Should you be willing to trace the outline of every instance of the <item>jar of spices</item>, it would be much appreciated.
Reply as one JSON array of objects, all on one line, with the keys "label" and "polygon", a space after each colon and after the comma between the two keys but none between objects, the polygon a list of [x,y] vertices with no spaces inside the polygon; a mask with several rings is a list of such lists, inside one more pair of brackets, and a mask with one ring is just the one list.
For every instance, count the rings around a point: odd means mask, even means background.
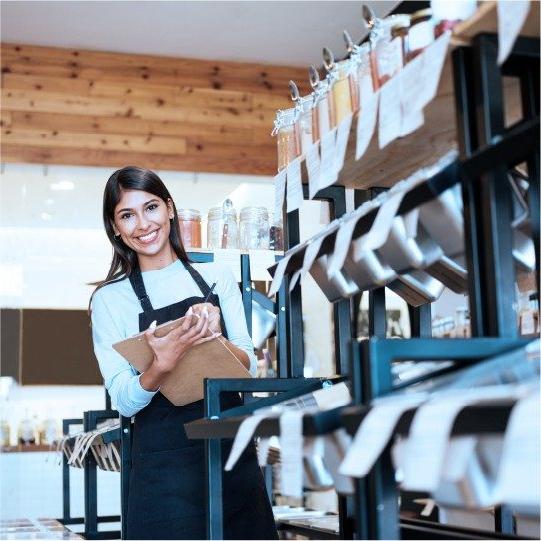
[{"label": "jar of spices", "polygon": [[411,22],[407,38],[407,52],[406,61],[409,62],[419,54],[434,41],[435,37],[434,32],[434,23],[432,17],[432,9],[425,9],[416,12],[411,15]]},{"label": "jar of spices", "polygon": [[325,134],[329,132],[331,128],[331,124],[329,102],[329,86],[327,80],[320,81],[318,72],[314,66],[310,66],[309,72],[310,76],[310,81],[313,91],[312,127],[314,141],[320,140]]},{"label": "jar of spices", "polygon": [[409,23],[409,15],[393,15],[383,19],[376,19],[370,34],[371,53],[372,55],[373,78],[377,83],[378,88],[395,75],[403,66],[403,38],[399,35],[393,36],[392,28],[401,25],[405,28]]},{"label": "jar of spices", "polygon": [[334,127],[340,124],[342,120],[352,113],[353,109],[352,105],[351,80],[350,74],[351,70],[351,63],[347,60],[335,63],[333,54],[328,48],[324,48],[323,52],[325,68],[328,72],[328,79],[330,83],[331,100],[330,104],[331,120],[331,126]]},{"label": "jar of spices", "polygon": [[208,213],[207,236],[207,248],[214,249],[239,248],[239,244],[237,218],[237,214],[235,209],[231,200],[226,199],[221,207],[214,207],[210,209]]},{"label": "jar of spices", "polygon": [[192,248],[202,248],[201,235],[201,214],[198,210],[190,209],[180,209],[178,212],[178,217],[182,242],[185,249]]},{"label": "jar of spices", "polygon": [[272,135],[277,136],[278,171],[284,169],[292,161],[300,155],[300,143],[297,123],[296,123],[298,111],[294,108],[279,111],[278,110]]},{"label": "jar of spices", "polygon": [[270,225],[269,232],[269,247],[271,250],[280,251],[284,250],[283,235],[283,231],[282,216],[275,216],[271,215],[269,218]]},{"label": "jar of spices", "polygon": [[244,250],[257,249],[269,249],[269,218],[267,209],[263,207],[250,206],[252,207],[245,207],[241,210],[239,227],[240,231],[240,248]]}]

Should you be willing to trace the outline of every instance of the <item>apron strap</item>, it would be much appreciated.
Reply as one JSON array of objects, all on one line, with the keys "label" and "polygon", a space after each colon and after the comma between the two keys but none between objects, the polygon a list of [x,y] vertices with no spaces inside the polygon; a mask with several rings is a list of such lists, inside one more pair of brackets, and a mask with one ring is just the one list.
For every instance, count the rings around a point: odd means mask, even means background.
[{"label": "apron strap", "polygon": [[153,308],[145,288],[141,272],[138,266],[132,270],[132,272],[129,277],[130,282],[135,293],[141,305],[144,312],[148,313],[153,311]]}]

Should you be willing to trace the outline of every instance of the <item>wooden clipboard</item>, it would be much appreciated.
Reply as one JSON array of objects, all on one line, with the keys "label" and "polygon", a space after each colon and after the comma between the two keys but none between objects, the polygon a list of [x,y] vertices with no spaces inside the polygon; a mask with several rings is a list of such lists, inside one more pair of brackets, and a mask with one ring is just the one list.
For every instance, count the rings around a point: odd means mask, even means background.
[{"label": "wooden clipboard", "polygon": [[[203,383],[205,378],[251,378],[251,374],[234,354],[226,340],[220,336],[210,341],[191,348],[182,358],[175,368],[166,378],[160,387],[160,392],[176,406],[182,406],[205,398]],[[153,360],[153,354],[144,337],[143,332],[120,342],[113,344],[113,348],[125,358],[141,373],[148,369]],[[156,327],[155,336],[162,337],[182,323],[184,318],[180,318]]]}]

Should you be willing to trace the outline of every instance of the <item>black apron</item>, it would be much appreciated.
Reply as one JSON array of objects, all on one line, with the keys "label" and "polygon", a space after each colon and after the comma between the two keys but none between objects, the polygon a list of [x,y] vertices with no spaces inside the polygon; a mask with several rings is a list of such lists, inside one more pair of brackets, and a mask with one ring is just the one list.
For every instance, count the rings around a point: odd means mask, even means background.
[{"label": "black apron", "polygon": [[[204,441],[187,439],[183,424],[204,417],[204,400],[181,406],[175,406],[158,391],[149,404],[136,414],[133,429],[127,527],[128,539],[206,539],[206,483]],[[278,539],[276,527],[253,443],[245,451],[231,472],[223,472],[223,507],[224,539]],[[183,263],[200,289],[203,297],[191,297],[177,303],[154,310],[147,295],[140,270],[136,269],[129,279],[143,309],[139,316],[139,331],[145,331],[154,319],[159,324],[182,317],[192,305],[203,302],[210,290],[203,278],[189,263]],[[240,405],[241,399],[237,393],[223,393],[221,400],[222,410]],[[222,458],[227,459],[232,444],[232,440],[222,440]],[[207,301],[220,308],[218,295],[212,294]],[[223,336],[228,338],[222,314],[221,327]]]}]

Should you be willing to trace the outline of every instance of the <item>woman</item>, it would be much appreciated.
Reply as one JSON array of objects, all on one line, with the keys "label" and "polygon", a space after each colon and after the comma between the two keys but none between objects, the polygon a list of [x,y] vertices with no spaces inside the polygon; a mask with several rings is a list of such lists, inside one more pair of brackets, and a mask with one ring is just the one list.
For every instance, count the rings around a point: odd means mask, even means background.
[{"label": "woman", "polygon": [[[103,202],[103,217],[106,233],[113,247],[113,259],[106,279],[98,285],[91,298],[91,308],[94,348],[106,386],[117,409],[123,416],[134,416],[127,526],[129,539],[204,539],[206,535],[206,520],[204,448],[202,441],[186,439],[183,424],[204,416],[203,400],[180,407],[175,406],[159,392],[160,385],[189,349],[220,333],[229,340],[231,348],[247,368],[255,374],[256,362],[248,333],[239,290],[231,271],[227,267],[212,263],[192,266],[182,245],[176,209],[168,190],[155,172],[135,167],[125,167],[112,174],[105,187]],[[229,539],[277,539],[275,524],[253,445],[248,449],[232,471],[224,473],[223,490],[224,516],[224,538]],[[140,375],[112,348],[112,344],[140,332],[145,331],[145,337],[154,354],[154,361],[147,371]],[[162,338],[154,336],[154,326],[187,315],[185,324]],[[240,405],[240,398],[236,393],[222,398],[222,409]],[[223,441],[223,457],[228,455],[232,443]],[[203,303],[214,281],[216,286],[207,303]]]}]

